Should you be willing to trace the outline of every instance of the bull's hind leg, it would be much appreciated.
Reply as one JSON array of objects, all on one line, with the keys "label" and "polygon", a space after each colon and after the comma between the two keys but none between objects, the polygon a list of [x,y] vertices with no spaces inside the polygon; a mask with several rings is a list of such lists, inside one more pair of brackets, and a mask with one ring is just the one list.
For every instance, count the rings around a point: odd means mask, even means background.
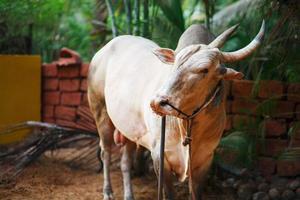
[{"label": "bull's hind leg", "polygon": [[98,132],[100,139],[101,157],[103,164],[103,192],[104,200],[113,200],[113,193],[111,184],[110,173],[111,152],[111,148],[113,143],[113,135],[115,128],[112,123],[107,113],[104,98],[101,94],[95,93],[91,88],[91,86],[89,86],[88,93],[88,99],[90,108],[95,120]]},{"label": "bull's hind leg", "polygon": [[124,200],[133,200],[134,198],[132,187],[131,178],[131,170],[133,162],[134,152],[136,147],[134,143],[128,140],[122,150],[123,151],[121,161],[121,167],[123,178],[124,197]]},{"label": "bull's hind leg", "polygon": [[103,190],[104,200],[113,200],[113,193],[111,184],[110,173],[111,152],[111,148],[113,143],[113,133],[115,128],[112,123],[108,115],[107,116],[106,108],[103,108],[101,112],[101,117],[97,118],[96,117],[96,122],[98,131],[100,138],[100,146],[102,150],[101,153],[101,157],[103,164],[103,174],[104,178],[103,183]]}]

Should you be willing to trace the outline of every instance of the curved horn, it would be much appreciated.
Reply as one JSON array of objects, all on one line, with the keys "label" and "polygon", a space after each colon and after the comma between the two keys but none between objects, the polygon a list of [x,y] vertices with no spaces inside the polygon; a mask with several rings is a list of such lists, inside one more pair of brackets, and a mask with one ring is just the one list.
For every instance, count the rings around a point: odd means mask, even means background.
[{"label": "curved horn", "polygon": [[221,48],[229,37],[234,33],[237,28],[238,28],[239,24],[237,24],[233,26],[225,31],[212,41],[208,46],[212,48]]},{"label": "curved horn", "polygon": [[250,44],[249,44],[245,47],[239,50],[232,52],[221,52],[221,62],[233,62],[241,60],[245,58],[255,51],[258,48],[262,41],[264,36],[265,28],[265,21],[263,20],[259,33],[256,36],[251,42]]}]

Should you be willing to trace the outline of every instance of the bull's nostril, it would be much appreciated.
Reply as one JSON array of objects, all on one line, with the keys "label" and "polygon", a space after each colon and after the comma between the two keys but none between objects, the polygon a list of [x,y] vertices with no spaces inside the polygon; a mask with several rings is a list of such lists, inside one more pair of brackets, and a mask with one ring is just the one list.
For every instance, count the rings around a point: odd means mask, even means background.
[{"label": "bull's nostril", "polygon": [[165,106],[169,103],[168,102],[167,100],[163,100],[159,102],[159,105],[161,106]]}]

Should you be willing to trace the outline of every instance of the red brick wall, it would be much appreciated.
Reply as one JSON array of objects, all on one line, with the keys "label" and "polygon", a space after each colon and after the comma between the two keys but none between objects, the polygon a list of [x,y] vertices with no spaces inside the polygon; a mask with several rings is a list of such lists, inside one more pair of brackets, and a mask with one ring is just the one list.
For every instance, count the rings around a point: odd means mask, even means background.
[{"label": "red brick wall", "polygon": [[93,132],[96,132],[96,127],[88,106],[87,97],[86,93],[87,89],[86,78],[89,64],[82,63],[78,54],[68,49],[63,48],[61,51],[59,60],[51,63],[42,65],[43,78],[42,107],[42,118],[44,122],[54,123],[61,126],[85,130]]},{"label": "red brick wall", "polygon": [[[265,129],[265,139],[256,146],[260,156],[257,165],[261,172],[265,175],[278,174],[284,176],[300,174],[300,162],[277,160],[278,155],[284,151],[289,146],[300,146],[300,128],[297,135],[291,139],[287,134],[290,127],[300,120],[300,84],[287,84],[277,81],[260,81],[257,86],[253,81],[243,80],[237,81],[229,82],[229,90],[227,108],[227,122],[226,131],[248,127],[253,128],[253,134],[257,133],[258,124],[263,125]],[[96,131],[93,118],[88,107],[86,92],[86,78],[89,65],[82,63],[78,54],[68,49],[62,49],[60,59],[49,64],[43,64],[43,121],[57,124],[62,126],[92,131]],[[258,119],[260,123],[254,123]],[[272,104],[271,108],[267,105]]]},{"label": "red brick wall", "polygon": [[[300,122],[299,112],[300,110],[300,83],[294,84],[288,84],[278,81],[261,81],[256,84],[255,82],[246,80],[236,81],[230,82],[228,100],[227,112],[228,120],[226,130],[249,128],[249,134],[259,134],[259,131],[257,131],[259,127],[264,129],[264,139],[259,140],[257,146],[257,150],[259,157],[257,164],[258,169],[266,176],[277,174],[281,176],[292,176],[300,174],[300,161],[278,159],[278,156],[282,154],[289,147],[300,147],[300,127],[294,131],[292,137],[288,136],[289,129]],[[250,132],[252,127],[253,133]]]}]

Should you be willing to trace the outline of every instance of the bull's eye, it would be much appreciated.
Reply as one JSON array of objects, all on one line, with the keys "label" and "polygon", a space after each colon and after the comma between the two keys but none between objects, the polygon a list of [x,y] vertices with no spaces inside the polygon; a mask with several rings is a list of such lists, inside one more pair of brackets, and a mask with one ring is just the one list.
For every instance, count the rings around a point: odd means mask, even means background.
[{"label": "bull's eye", "polygon": [[208,73],[208,69],[206,68],[202,69],[201,68],[200,73],[208,74],[206,73]]}]

